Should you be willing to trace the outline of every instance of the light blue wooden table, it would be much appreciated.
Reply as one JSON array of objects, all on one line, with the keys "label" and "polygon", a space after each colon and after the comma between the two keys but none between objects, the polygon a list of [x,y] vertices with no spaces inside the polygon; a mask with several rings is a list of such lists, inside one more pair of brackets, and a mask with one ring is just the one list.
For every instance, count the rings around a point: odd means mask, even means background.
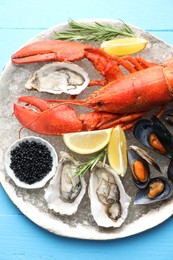
[{"label": "light blue wooden table", "polygon": [[[0,0],[0,71],[4,66],[14,51],[31,38],[46,29],[57,24],[65,22],[70,18],[75,20],[89,18],[98,18],[119,19],[142,28],[150,32],[170,44],[173,44],[173,21],[172,17],[173,9],[173,0],[137,0],[128,1],[124,0],[94,0],[83,1],[77,0],[73,1],[69,0],[58,1],[54,0],[45,1],[35,0],[26,1],[20,0]],[[46,260],[61,259],[84,259],[115,259],[148,260],[152,259],[163,260],[169,260],[173,259],[173,219],[172,217],[160,225],[152,229],[137,235],[130,237],[116,240],[106,241],[88,241],[65,238],[52,234],[35,225],[20,212],[13,204],[0,186],[0,260],[9,260],[30,259],[35,260],[42,259]]]}]

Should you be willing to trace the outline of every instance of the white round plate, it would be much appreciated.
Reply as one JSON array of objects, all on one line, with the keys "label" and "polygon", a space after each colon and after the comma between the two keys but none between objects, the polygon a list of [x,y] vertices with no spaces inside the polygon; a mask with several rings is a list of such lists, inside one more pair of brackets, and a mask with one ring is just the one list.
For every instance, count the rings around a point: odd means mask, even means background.
[{"label": "white round plate", "polygon": [[[121,179],[123,183],[126,191],[132,198],[132,202],[129,209],[129,213],[127,218],[123,225],[119,228],[101,228],[97,226],[91,214],[88,194],[86,193],[80,205],[77,213],[71,216],[64,216],[56,215],[49,211],[44,198],[44,189],[30,190],[19,188],[14,183],[8,176],[3,166],[4,155],[9,147],[18,137],[18,131],[21,126],[13,114],[13,105],[17,98],[24,95],[32,95],[47,99],[55,99],[54,95],[32,91],[28,91],[23,87],[30,76],[44,64],[39,63],[22,65],[14,65],[9,61],[2,74],[0,80],[0,87],[1,91],[0,100],[1,107],[0,114],[1,121],[0,128],[0,138],[1,142],[0,155],[1,160],[0,165],[1,182],[4,189],[15,205],[31,220],[43,228],[58,235],[84,239],[103,240],[116,239],[133,235],[151,228],[161,223],[170,217],[173,212],[173,200],[171,200],[150,205],[134,205],[133,200],[136,193],[136,189],[133,183],[129,169],[128,170],[126,176]],[[173,57],[173,47],[169,45],[152,35],[137,27],[130,25],[138,37],[143,37],[151,42],[146,49],[137,54],[148,60],[159,63],[163,62],[168,58]],[[22,137],[32,135],[42,137],[52,144],[58,154],[59,151],[65,151],[69,152],[63,143],[62,136],[43,136],[33,133],[25,128],[21,133]],[[55,31],[61,31],[67,29],[67,24],[61,24],[42,32],[29,42],[52,38]],[[158,161],[164,175],[166,175],[169,160],[160,155],[158,155],[149,150],[150,155]],[[88,71],[90,78],[98,78],[98,74],[87,60],[76,62]],[[121,22],[112,20],[83,20],[77,22],[92,24],[96,21],[102,23],[110,23],[118,27]],[[135,140],[131,131],[126,132],[127,141],[127,145],[141,145]],[[94,91],[95,87],[86,89],[79,97],[83,98],[87,97],[90,93]],[[155,170],[151,168],[153,177],[159,175]],[[65,98],[64,94],[59,97]]]}]

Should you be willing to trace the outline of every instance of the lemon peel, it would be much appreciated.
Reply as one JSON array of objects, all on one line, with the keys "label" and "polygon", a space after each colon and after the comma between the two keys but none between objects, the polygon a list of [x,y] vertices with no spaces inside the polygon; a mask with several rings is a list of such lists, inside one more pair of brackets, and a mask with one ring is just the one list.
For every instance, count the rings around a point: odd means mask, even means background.
[{"label": "lemon peel", "polygon": [[107,53],[114,56],[114,55],[119,56],[128,55],[136,53],[144,49],[147,45],[150,42],[146,40],[146,39],[134,37],[131,37],[127,38],[123,38],[115,39],[103,42],[100,47],[102,49]]},{"label": "lemon peel", "polygon": [[127,170],[127,153],[126,138],[124,132],[120,126],[117,126],[112,130],[109,143],[108,146],[108,160],[111,167],[111,168],[117,172],[117,174],[123,177],[125,174]]},{"label": "lemon peel", "polygon": [[109,129],[100,130],[88,132],[81,132],[65,134],[64,133],[63,138],[64,142],[66,145],[70,150],[79,154],[91,154],[100,150],[104,148],[108,143],[109,142],[112,129],[113,128],[109,128]]}]

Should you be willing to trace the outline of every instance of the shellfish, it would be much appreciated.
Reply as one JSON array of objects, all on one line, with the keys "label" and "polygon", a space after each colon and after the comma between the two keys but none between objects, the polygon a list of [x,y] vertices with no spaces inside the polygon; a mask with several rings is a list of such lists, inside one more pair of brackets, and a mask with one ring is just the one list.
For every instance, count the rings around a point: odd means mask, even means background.
[{"label": "shellfish", "polygon": [[126,218],[128,213],[128,208],[130,204],[131,199],[126,193],[119,177],[108,165],[104,164],[104,166],[100,161],[96,166],[96,167],[91,174],[89,184],[89,189],[88,189],[90,200],[91,208],[91,212],[96,222],[99,226],[106,227],[118,227],[122,225]]},{"label": "shellfish", "polygon": [[145,188],[148,184],[150,177],[150,171],[148,163],[137,153],[132,149],[129,149],[128,152],[128,158],[130,167],[132,174],[132,176],[135,186],[139,188]]},{"label": "shellfish", "polygon": [[140,120],[135,124],[134,128],[133,133],[137,140],[145,146],[150,148],[167,157],[170,158],[173,156],[173,137],[166,127],[164,125],[156,116],[152,116],[151,120],[144,119]]},{"label": "shellfish", "polygon": [[45,65],[34,73],[31,79],[28,80],[25,86],[28,89],[34,89],[40,92],[46,92],[54,94],[59,94],[64,93],[72,95],[77,95],[87,87],[89,83],[89,77],[86,71],[85,70],[76,64],[73,64],[65,62],[56,62],[48,64]]},{"label": "shellfish", "polygon": [[70,215],[75,214],[77,210],[80,203],[85,193],[86,189],[86,183],[84,179],[85,178],[79,178],[81,177],[75,175],[76,170],[76,166],[80,163],[73,159],[73,157],[68,154],[64,152],[60,152],[60,156],[59,154],[60,159],[57,171],[55,175],[50,182],[49,185],[45,190],[45,199],[47,202],[49,210],[50,209],[57,213],[59,213],[62,215]]},{"label": "shellfish", "polygon": [[173,159],[171,159],[168,167],[167,174],[168,179],[173,183]]},{"label": "shellfish", "polygon": [[148,204],[165,200],[169,199],[173,194],[173,185],[171,181],[164,177],[156,177],[151,179],[150,180],[148,186],[144,189],[142,189],[138,191],[134,200],[134,204],[136,205],[141,204]]},{"label": "shellfish", "polygon": [[153,166],[157,171],[161,172],[161,170],[159,166],[154,159],[150,156],[148,154],[146,151],[136,146],[130,146],[128,152],[128,159],[130,167],[132,174],[132,176],[135,186],[141,189],[147,187],[148,184],[150,179],[150,173],[149,164]]},{"label": "shellfish", "polygon": [[165,111],[163,115],[163,119],[168,123],[171,125],[173,125],[173,109],[172,109]]}]

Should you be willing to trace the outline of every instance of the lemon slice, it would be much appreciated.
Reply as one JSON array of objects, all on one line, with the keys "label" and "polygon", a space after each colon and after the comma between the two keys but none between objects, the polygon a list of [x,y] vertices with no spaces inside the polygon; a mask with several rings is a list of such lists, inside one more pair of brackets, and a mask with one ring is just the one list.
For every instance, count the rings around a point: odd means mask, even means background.
[{"label": "lemon slice", "polygon": [[112,168],[112,169],[116,171],[118,175],[123,176],[124,176],[127,170],[127,153],[126,142],[126,138],[124,132],[120,126],[118,126],[113,129],[111,134],[110,139],[108,146],[108,159],[109,163]]},{"label": "lemon slice", "polygon": [[102,49],[109,54],[114,55],[120,56],[132,54],[136,53],[144,49],[148,43],[148,41],[142,38],[119,38],[121,39],[116,39],[103,42],[100,47]]},{"label": "lemon slice", "polygon": [[110,138],[110,133],[111,135],[112,128],[109,128],[109,129],[93,131],[89,132],[82,132],[76,133],[64,134],[63,137],[64,142],[69,149],[79,154],[90,154],[98,151],[105,147],[108,143]]}]

